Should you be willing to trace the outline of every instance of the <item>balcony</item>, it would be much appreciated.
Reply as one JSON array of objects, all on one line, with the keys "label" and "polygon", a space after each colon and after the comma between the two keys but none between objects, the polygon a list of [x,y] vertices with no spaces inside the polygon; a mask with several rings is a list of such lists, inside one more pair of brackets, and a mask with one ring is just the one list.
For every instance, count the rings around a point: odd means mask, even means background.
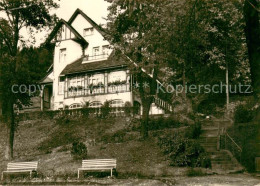
[{"label": "balcony", "polygon": [[88,55],[83,58],[82,64],[89,63],[102,60],[107,60],[109,56],[109,54],[103,54],[99,55],[89,56]]},{"label": "balcony", "polygon": [[65,98],[76,97],[89,96],[106,94],[121,93],[125,92],[129,92],[130,90],[130,84],[128,83],[124,83],[126,84],[110,85],[106,85],[108,86],[103,85],[98,87],[97,86],[84,88],[85,87],[75,88],[69,88],[69,89],[65,91]]}]

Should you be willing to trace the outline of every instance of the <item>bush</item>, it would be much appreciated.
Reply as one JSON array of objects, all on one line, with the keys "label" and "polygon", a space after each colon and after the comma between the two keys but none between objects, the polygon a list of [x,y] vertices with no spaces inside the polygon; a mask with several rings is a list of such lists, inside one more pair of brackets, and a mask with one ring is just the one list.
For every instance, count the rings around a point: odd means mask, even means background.
[{"label": "bush", "polygon": [[107,118],[109,116],[110,112],[111,108],[110,110],[109,104],[110,106],[109,101],[105,101],[103,106],[101,108],[101,117],[103,118]]},{"label": "bush", "polygon": [[75,159],[83,159],[87,158],[87,148],[85,144],[81,142],[75,141],[77,142],[73,142],[72,145],[71,153]]},{"label": "bush", "polygon": [[124,108],[124,112],[126,116],[131,116],[132,112],[132,107],[131,103],[127,101],[128,102],[125,102]]},{"label": "bush", "polygon": [[[242,159],[240,163],[250,172],[254,172],[255,170],[255,157],[259,157],[260,153],[260,149],[258,141],[259,139],[260,127],[258,123],[247,123],[243,124],[240,124],[234,125],[226,131],[229,133],[229,134],[242,149],[242,150],[241,158],[237,152],[234,155],[237,159],[238,160]],[[232,149],[228,149],[231,150],[232,152]]]},{"label": "bush", "polygon": [[177,133],[175,135],[162,138],[159,139],[159,145],[163,151],[165,155],[169,158],[171,162],[170,163],[171,166],[190,167],[202,167],[207,168],[211,167],[211,164],[209,156],[206,153],[203,147],[201,147],[199,143],[194,140],[190,139],[188,139]]},{"label": "bush", "polygon": [[202,131],[201,130],[201,123],[197,121],[197,122],[194,123],[196,124],[190,125],[190,126],[186,133],[186,137],[190,139],[198,139]]},{"label": "bush", "polygon": [[240,105],[237,107],[236,108],[234,115],[235,123],[244,123],[251,122],[253,118],[253,111],[252,111],[245,106],[244,105]]},{"label": "bush", "polygon": [[178,121],[173,117],[171,117],[173,116],[169,117],[165,118],[167,117],[152,118],[149,120],[148,129],[149,130],[158,130],[168,128],[177,128],[181,126],[185,126],[187,125],[186,123],[182,123]]}]

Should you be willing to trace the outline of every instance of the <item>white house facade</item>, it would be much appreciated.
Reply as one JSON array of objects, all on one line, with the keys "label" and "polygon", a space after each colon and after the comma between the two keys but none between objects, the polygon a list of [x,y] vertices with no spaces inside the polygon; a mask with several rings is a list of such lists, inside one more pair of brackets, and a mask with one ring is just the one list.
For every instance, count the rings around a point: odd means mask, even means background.
[{"label": "white house facade", "polygon": [[[128,68],[129,62],[123,59],[114,58],[114,53],[112,47],[109,42],[104,39],[102,28],[98,25],[81,10],[77,9],[68,22],[61,20],[54,29],[48,38],[49,42],[55,43],[55,47],[53,65],[49,68],[46,77],[40,82],[44,88],[41,97],[41,110],[47,110],[72,109],[84,107],[87,102],[90,107],[101,107],[105,101],[109,101],[111,107],[123,107],[126,103],[137,106],[139,105],[141,110],[141,102],[138,96],[132,89],[132,77]],[[163,107],[158,105],[167,104],[157,100],[151,107],[150,114],[164,114]]]}]

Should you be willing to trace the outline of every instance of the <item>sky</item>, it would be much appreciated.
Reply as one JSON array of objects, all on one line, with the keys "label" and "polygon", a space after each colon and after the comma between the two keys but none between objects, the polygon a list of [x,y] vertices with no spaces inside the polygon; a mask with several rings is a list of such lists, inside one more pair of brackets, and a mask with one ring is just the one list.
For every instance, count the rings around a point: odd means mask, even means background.
[{"label": "sky", "polygon": [[103,0],[61,0],[56,2],[61,5],[60,6],[60,8],[53,11],[52,12],[56,13],[59,18],[63,18],[64,20],[68,21],[71,16],[77,8],[79,8],[91,18],[96,22],[99,24],[104,22],[104,18],[103,20],[102,17],[106,17],[108,12],[107,9],[109,3]]},{"label": "sky", "polygon": [[[57,1],[59,0],[53,0],[56,2],[61,6],[57,9],[51,10],[52,15],[53,14],[55,13],[58,17],[63,19],[67,22],[77,8],[81,9],[85,14],[86,14],[98,24],[105,23],[105,19],[103,18],[106,18],[108,13],[107,8],[109,4],[109,3],[103,0],[63,0]],[[49,33],[43,32],[41,32],[36,34],[36,42],[33,46],[38,46],[45,41],[46,37]],[[26,38],[30,38],[25,28],[22,32],[22,35]],[[32,44],[28,43],[26,44],[30,45]]]}]

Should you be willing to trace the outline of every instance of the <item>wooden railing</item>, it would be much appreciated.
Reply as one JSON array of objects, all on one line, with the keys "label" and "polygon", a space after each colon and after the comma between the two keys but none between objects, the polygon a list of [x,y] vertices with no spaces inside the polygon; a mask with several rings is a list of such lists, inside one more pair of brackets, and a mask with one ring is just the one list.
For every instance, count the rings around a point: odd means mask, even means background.
[{"label": "wooden railing", "polygon": [[242,149],[229,134],[225,131],[224,130],[224,134],[221,136],[220,137],[220,147],[223,149],[229,150],[236,158],[240,163],[241,161],[241,159]]},{"label": "wooden railing", "polygon": [[155,98],[154,96],[154,102],[156,106],[166,111],[173,112],[173,108],[172,105],[156,96]]}]

